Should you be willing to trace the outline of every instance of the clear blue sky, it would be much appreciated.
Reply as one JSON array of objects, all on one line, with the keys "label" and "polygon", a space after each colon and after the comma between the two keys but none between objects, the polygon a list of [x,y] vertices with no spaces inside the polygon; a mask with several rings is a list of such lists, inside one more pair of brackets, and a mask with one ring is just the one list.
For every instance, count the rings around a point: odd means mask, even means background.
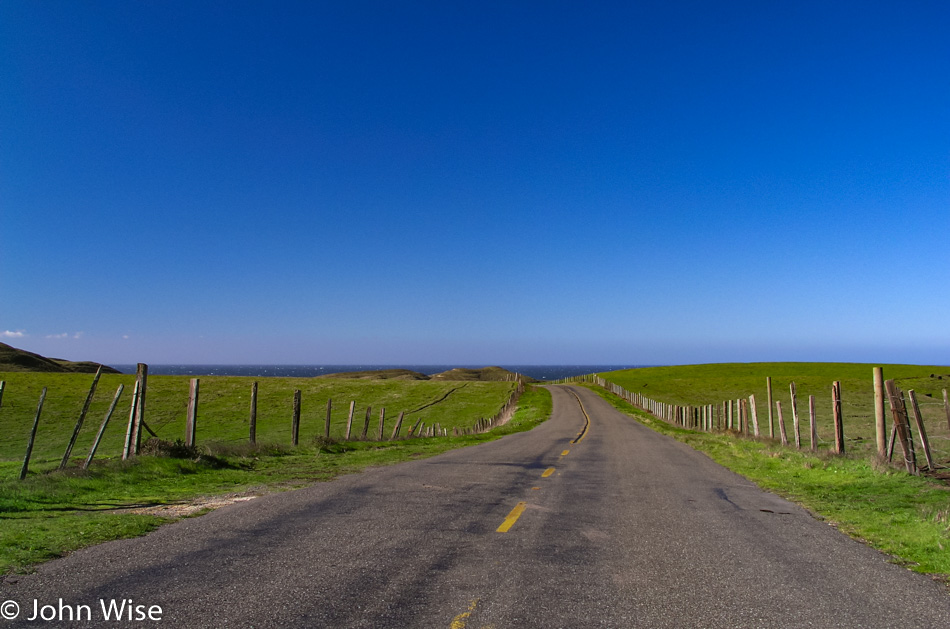
[{"label": "clear blue sky", "polygon": [[3,0],[0,4],[0,341],[47,355],[116,363],[600,363],[658,364],[775,360],[950,363],[950,2],[470,2],[127,2]]}]

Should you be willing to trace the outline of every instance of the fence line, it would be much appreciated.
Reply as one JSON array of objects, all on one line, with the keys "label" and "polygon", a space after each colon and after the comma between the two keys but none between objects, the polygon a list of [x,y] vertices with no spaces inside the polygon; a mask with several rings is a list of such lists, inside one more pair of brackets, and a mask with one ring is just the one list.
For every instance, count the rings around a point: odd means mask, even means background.
[{"label": "fence line", "polygon": [[[749,430],[745,399],[723,401],[718,404],[696,405],[676,405],[649,398],[638,392],[632,392],[596,374],[587,374],[555,380],[551,384],[587,383],[594,384],[623,399],[630,404],[668,423],[683,428],[705,432],[731,431],[748,435]],[[903,392],[890,380],[880,382],[882,391],[886,389],[886,396],[894,418],[893,429],[888,444],[884,423],[875,417],[878,444],[885,444],[878,454],[891,462],[896,438],[900,441],[907,471],[912,474],[920,474],[916,456],[913,433]],[[834,453],[845,454],[845,443],[840,382],[835,380],[832,384],[832,404],[834,435]],[[920,445],[927,462],[927,469],[932,471],[936,467],[917,399],[913,390],[908,390]],[[795,382],[789,384],[795,443],[797,449],[802,449]],[[817,451],[818,439],[814,406],[814,396],[809,396],[809,431],[812,451]],[[773,400],[778,421],[781,444],[787,447],[789,442],[780,400]],[[769,435],[774,440],[772,378],[767,376],[766,381],[769,405]],[[750,396],[749,403],[754,435],[759,437],[754,396]],[[943,405],[950,428],[950,399],[945,388],[942,403],[936,401],[926,404]],[[876,396],[878,378],[882,371],[877,367],[873,372]]]}]

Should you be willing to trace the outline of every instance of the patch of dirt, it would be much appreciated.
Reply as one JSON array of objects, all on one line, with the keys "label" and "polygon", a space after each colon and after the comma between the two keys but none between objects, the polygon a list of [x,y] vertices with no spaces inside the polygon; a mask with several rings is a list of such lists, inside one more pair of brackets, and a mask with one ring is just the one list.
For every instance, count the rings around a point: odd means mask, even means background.
[{"label": "patch of dirt", "polygon": [[128,513],[153,515],[165,518],[179,518],[191,516],[203,511],[209,511],[232,504],[249,501],[259,497],[255,495],[227,495],[214,497],[200,498],[190,501],[130,509],[123,512]]}]

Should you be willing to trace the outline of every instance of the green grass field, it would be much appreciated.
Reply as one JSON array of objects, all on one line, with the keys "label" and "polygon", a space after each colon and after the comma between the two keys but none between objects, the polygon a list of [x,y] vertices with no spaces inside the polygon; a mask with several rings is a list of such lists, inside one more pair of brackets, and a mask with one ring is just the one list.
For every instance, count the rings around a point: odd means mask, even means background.
[{"label": "green grass field", "polygon": [[[808,444],[808,395],[815,395],[816,419],[821,449],[833,446],[833,429],[831,387],[833,380],[841,381],[843,422],[847,449],[870,453],[877,450],[874,420],[872,367],[883,366],[884,379],[893,379],[904,391],[915,390],[936,460],[944,465],[950,463],[950,431],[944,409],[942,389],[950,389],[950,366],[879,365],[844,363],[748,363],[744,364],[716,364],[634,369],[600,374],[604,378],[634,392],[639,392],[655,400],[680,405],[718,404],[727,399],[747,398],[751,394],[755,394],[761,431],[768,436],[768,414],[766,378],[771,376],[774,400],[780,400],[791,440],[791,408],[789,384],[795,381],[804,443]],[[885,410],[890,427],[890,411]]]},{"label": "green grass field", "polygon": [[[4,394],[2,438],[5,458],[0,479],[0,574],[19,570],[79,548],[104,541],[143,534],[170,520],[141,509],[189,502],[224,494],[260,494],[298,487],[370,467],[426,457],[531,428],[550,417],[551,399],[547,390],[531,387],[521,396],[516,414],[508,423],[481,435],[376,441],[326,442],[315,438],[322,430],[327,394],[347,401],[333,415],[333,436],[342,436],[350,399],[358,399],[357,418],[367,402],[384,400],[391,429],[399,408],[408,411],[407,420],[437,421],[446,426],[470,427],[476,419],[494,414],[506,401],[515,383],[434,383],[409,381],[363,382],[296,379],[260,379],[259,395],[268,390],[272,406],[259,399],[259,418],[274,423],[267,439],[259,438],[257,448],[248,445],[240,412],[248,401],[251,380],[240,378],[208,378],[209,389],[217,394],[205,404],[203,425],[209,446],[197,448],[203,455],[180,458],[142,455],[124,463],[118,458],[120,438],[113,440],[109,454],[85,472],[72,465],[64,471],[49,471],[58,462],[93,376],[22,374],[22,380],[5,373],[2,378],[24,390],[12,408],[30,410],[13,414],[7,405],[12,388]],[[24,425],[32,420],[31,391],[49,385],[49,402],[60,401],[49,409],[44,468],[30,474],[24,482],[16,480],[25,442]],[[187,391],[188,378],[151,377],[147,413],[167,413],[167,421],[154,419],[162,436],[171,440],[182,435],[184,407],[177,398]],[[301,446],[289,447],[293,388],[304,391]],[[307,413],[308,395],[316,397],[321,409]],[[6,443],[11,430],[15,435],[15,444]],[[427,407],[450,391],[443,401]]]},{"label": "green grass field", "polygon": [[[420,419],[429,426],[436,422],[450,429],[471,427],[477,419],[491,417],[502,407],[517,385],[512,382],[468,382],[385,380],[368,381],[325,378],[258,378],[257,442],[290,444],[294,389],[302,390],[300,444],[310,443],[324,431],[327,399],[332,399],[331,438],[343,439],[351,401],[356,401],[353,435],[361,434],[367,405],[372,407],[369,436],[376,435],[380,408],[386,408],[386,439],[390,436],[399,412],[406,412],[401,434]],[[0,373],[0,380],[7,381],[0,411],[0,479],[19,472],[42,387],[48,388],[29,469],[42,472],[58,464],[66,448],[94,377],[88,374]],[[199,444],[238,444],[248,441],[251,388],[254,378],[215,376],[201,378],[196,436]],[[97,459],[120,456],[125,437],[134,383],[133,375],[103,375],[73,453],[73,466],[85,458],[120,382],[125,389],[96,455]],[[189,376],[149,376],[145,422],[164,440],[184,439],[189,385]]]}]

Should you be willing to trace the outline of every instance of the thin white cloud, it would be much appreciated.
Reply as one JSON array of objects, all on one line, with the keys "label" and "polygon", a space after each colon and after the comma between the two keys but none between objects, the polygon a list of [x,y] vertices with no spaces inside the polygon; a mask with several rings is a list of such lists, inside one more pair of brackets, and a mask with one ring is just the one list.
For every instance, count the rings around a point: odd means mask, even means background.
[{"label": "thin white cloud", "polygon": [[68,337],[68,333],[63,333],[61,334],[54,334],[46,335],[46,337],[44,338],[51,339],[64,339]]},{"label": "thin white cloud", "polygon": [[25,330],[20,330],[14,331],[6,330],[0,333],[0,337],[7,338],[22,338],[26,336]]},{"label": "thin white cloud", "polygon": [[79,331],[81,332],[76,332],[72,337],[73,339],[77,339],[81,338],[84,333],[85,332]]}]

